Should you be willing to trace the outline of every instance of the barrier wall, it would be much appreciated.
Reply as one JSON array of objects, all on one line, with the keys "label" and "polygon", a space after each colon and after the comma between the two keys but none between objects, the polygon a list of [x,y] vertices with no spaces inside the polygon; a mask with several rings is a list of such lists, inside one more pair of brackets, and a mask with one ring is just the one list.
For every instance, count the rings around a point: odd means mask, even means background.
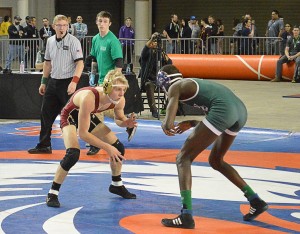
[{"label": "barrier wall", "polygon": [[[180,70],[184,77],[190,77],[208,79],[252,80],[270,80],[275,77],[276,65],[279,56],[267,55],[209,55],[179,54],[169,54],[169,56],[172,60],[174,65]],[[291,81],[293,77],[294,67],[294,62],[283,65],[283,79]]]},{"label": "barrier wall", "polygon": [[[0,74],[0,119],[39,119],[41,111],[42,97],[38,92],[39,87],[41,82],[41,78],[42,74],[33,74],[27,73],[21,74],[15,73],[11,75],[4,74]],[[132,112],[138,113],[143,110],[143,105],[141,97],[140,91],[136,77],[134,74],[125,75],[130,87],[125,94],[126,103],[124,110],[125,114],[128,114]],[[82,74],[79,82],[77,86],[78,89],[84,87],[89,86],[89,79],[87,74]]]}]

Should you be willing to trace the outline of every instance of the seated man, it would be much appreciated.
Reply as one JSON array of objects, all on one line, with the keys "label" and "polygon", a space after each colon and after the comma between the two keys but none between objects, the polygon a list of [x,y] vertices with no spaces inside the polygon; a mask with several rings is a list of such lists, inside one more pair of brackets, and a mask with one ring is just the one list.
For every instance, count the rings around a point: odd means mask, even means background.
[{"label": "seated man", "polygon": [[[140,63],[141,67],[141,90],[145,90],[146,92],[149,107],[153,117],[158,119],[158,113],[155,101],[154,93],[156,88],[156,81],[157,59],[157,48],[158,42],[157,40],[159,35],[158,33],[154,33],[151,37],[146,43],[141,53]],[[165,52],[162,51],[162,65],[171,64],[172,60],[167,56]]]},{"label": "seated man", "polygon": [[115,123],[119,126],[132,128],[138,126],[133,113],[128,119],[124,114],[125,101],[124,94],[128,87],[128,80],[122,75],[120,71],[112,70],[106,76],[102,87],[85,87],[75,92],[61,112],[61,118],[60,123],[63,135],[63,138],[66,149],[66,153],[64,157],[61,161],[56,172],[52,185],[47,197],[46,204],[50,207],[60,207],[60,203],[58,199],[59,190],[70,169],[74,166],[79,159],[80,153],[80,148],[78,140],[77,133],[81,139],[90,144],[103,149],[108,153],[112,174],[112,182],[109,188],[110,192],[118,195],[126,199],[135,199],[136,195],[129,192],[124,186],[121,178],[122,160],[124,159],[125,149],[123,145],[107,125],[98,118],[95,114],[106,110],[113,109],[115,116]]},{"label": "seated man", "polygon": [[300,62],[300,38],[299,34],[300,30],[298,25],[293,26],[293,37],[289,38],[286,44],[285,51],[285,55],[281,56],[277,62],[276,71],[276,75],[272,82],[280,82],[282,79],[282,66],[284,63],[288,63],[291,61],[295,61],[296,64],[292,82],[300,82],[300,72],[299,68]]}]

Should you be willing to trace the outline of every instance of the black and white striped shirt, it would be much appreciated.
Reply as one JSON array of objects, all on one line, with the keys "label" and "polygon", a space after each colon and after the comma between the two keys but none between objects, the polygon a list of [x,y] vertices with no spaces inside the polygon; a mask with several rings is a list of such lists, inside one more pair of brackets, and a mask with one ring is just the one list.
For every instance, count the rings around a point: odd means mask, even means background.
[{"label": "black and white striped shirt", "polygon": [[45,56],[45,61],[51,61],[51,67],[52,65],[50,76],[51,74],[51,78],[58,79],[64,79],[73,77],[76,67],[75,62],[79,60],[83,60],[83,55],[81,45],[79,40],[74,36],[68,33],[59,41],[57,41],[55,35],[50,37],[47,41]]}]

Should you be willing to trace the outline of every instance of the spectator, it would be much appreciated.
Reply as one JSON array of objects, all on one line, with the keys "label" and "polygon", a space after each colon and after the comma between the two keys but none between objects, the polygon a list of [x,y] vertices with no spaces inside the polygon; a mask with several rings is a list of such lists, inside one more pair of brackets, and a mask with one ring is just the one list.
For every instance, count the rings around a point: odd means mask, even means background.
[{"label": "spectator", "polygon": [[242,38],[241,39],[241,54],[244,55],[251,55],[253,54],[252,39],[251,39],[254,35],[254,27],[251,28],[252,20],[248,18],[245,18],[244,23],[243,21],[243,26],[241,34]]},{"label": "spectator", "polygon": [[224,39],[222,38],[225,34],[224,33],[225,28],[223,24],[221,19],[217,19],[216,23],[218,28],[217,36],[219,36],[219,38],[217,40],[217,53],[219,54],[223,54],[223,43]]},{"label": "spectator", "polygon": [[4,68],[3,73],[8,73],[9,75],[12,71],[11,70],[11,64],[13,60],[18,56],[18,60],[21,64],[21,61],[25,61],[25,49],[23,43],[21,39],[25,38],[25,31],[24,29],[20,24],[22,20],[18,15],[14,17],[14,23],[8,27],[8,32],[10,41],[9,42],[9,51],[7,56],[5,70]]},{"label": "spectator", "polygon": [[77,33],[75,28],[73,24],[72,23],[72,19],[70,15],[67,15],[68,22],[69,24],[68,29],[68,33],[69,33],[76,37],[76,35]]},{"label": "spectator", "polygon": [[198,49],[199,47],[199,53],[208,53],[209,50],[210,52],[210,43],[207,44],[207,39],[211,34],[211,29],[208,23],[208,19],[206,17],[205,19],[201,19],[200,24],[201,22],[201,29],[200,38],[202,42],[201,44],[199,40]]},{"label": "spectator", "polygon": [[288,63],[292,61],[295,61],[295,69],[292,82],[300,82],[300,42],[299,29],[299,25],[295,25],[293,28],[292,33],[293,31],[293,36],[287,40],[287,43],[285,49],[285,55],[281,56],[277,62],[276,70],[276,74],[275,78],[270,81],[276,82],[280,82],[282,79],[282,66],[284,63]]},{"label": "spectator", "polygon": [[[146,43],[141,53],[140,62],[141,69],[140,73],[141,79],[141,90],[146,92],[149,107],[152,114],[152,117],[157,118],[158,118],[158,112],[155,101],[154,93],[156,89],[156,78],[158,62],[157,59],[157,51],[158,41],[160,36],[156,31]],[[167,64],[171,64],[172,62],[164,52],[162,52],[162,63],[163,65]]]},{"label": "spectator", "polygon": [[86,24],[84,22],[83,24],[83,20],[82,16],[77,16],[76,20],[77,22],[73,24],[76,32],[76,35],[74,35],[78,38],[82,45],[83,40],[87,34],[88,32],[88,28]]},{"label": "spectator", "polygon": [[132,26],[132,20],[130,17],[126,17],[125,20],[125,25],[122,26],[119,31],[119,39],[123,39],[125,38],[130,40],[120,40],[122,45],[123,55],[123,63],[128,65],[132,64],[132,58],[134,50],[134,44],[135,32],[133,27]]},{"label": "spectator", "polygon": [[44,47],[43,50],[45,51],[47,40],[47,39],[53,35],[55,35],[55,31],[49,23],[49,22],[48,18],[43,18],[43,26],[39,31],[40,38],[42,39],[44,44],[43,47]]},{"label": "spectator", "polygon": [[[4,16],[3,22],[0,25],[0,40],[3,39],[7,39],[9,38],[8,29],[11,24],[11,18],[8,16]],[[2,51],[1,56],[1,58],[5,58],[7,57],[8,49],[9,42],[5,40],[4,40],[0,42],[0,51]]]},{"label": "spectator", "polygon": [[165,26],[164,31],[163,29],[163,34],[167,39],[166,49],[166,53],[169,54],[176,53],[177,51],[177,40],[179,39],[179,35],[180,29],[178,22],[178,17],[176,14],[172,14],[171,17],[171,23]]},{"label": "spectator", "polygon": [[36,18],[32,16],[33,17],[29,17],[28,23],[26,27],[24,29],[26,34],[26,38],[32,40],[27,40],[26,47],[27,52],[25,56],[25,68],[27,68],[29,67],[29,63],[30,61],[30,65],[31,71],[35,71],[35,66],[36,56],[38,49],[39,45],[37,40],[39,36],[39,33],[36,27]]},{"label": "spectator", "polygon": [[199,39],[201,30],[197,20],[196,16],[191,16],[190,18],[189,25],[192,31],[191,38],[192,38],[191,43],[190,53],[192,54],[199,53],[198,48]]},{"label": "spectator", "polygon": [[[230,40],[230,54],[233,55],[235,54],[236,49],[237,45],[237,41],[239,41],[235,38],[234,38]],[[240,20],[236,18],[233,18],[233,26],[232,31],[234,31],[233,36],[233,37],[237,37],[238,36],[237,33],[237,28],[238,28],[240,24]]]},{"label": "spectator", "polygon": [[189,26],[188,21],[190,20],[186,19],[182,19],[181,22],[182,27],[181,28],[180,32],[181,44],[181,54],[189,54],[190,52],[191,42],[190,37],[191,39],[192,32],[191,28]]},{"label": "spectator", "polygon": [[[211,29],[210,37],[211,35],[212,37],[217,36],[218,28],[215,22],[215,19],[211,14],[208,18],[208,22]],[[209,54],[216,54],[217,48],[216,49],[217,45],[217,39],[215,38],[211,38],[208,42],[208,48],[211,48],[208,50]]]},{"label": "spectator", "polygon": [[285,54],[285,50],[286,44],[288,39],[292,37],[293,34],[291,24],[287,23],[286,22],[285,27],[283,33],[281,35],[282,39],[281,44],[281,50],[280,55],[284,55]]},{"label": "spectator", "polygon": [[279,13],[277,10],[273,10],[272,13],[271,17],[273,17],[268,22],[265,36],[268,37],[273,37],[273,38],[267,39],[266,42],[266,54],[271,55],[275,55],[279,54],[280,50],[279,40],[274,38],[274,37],[281,37],[284,27],[284,22],[279,17]]}]

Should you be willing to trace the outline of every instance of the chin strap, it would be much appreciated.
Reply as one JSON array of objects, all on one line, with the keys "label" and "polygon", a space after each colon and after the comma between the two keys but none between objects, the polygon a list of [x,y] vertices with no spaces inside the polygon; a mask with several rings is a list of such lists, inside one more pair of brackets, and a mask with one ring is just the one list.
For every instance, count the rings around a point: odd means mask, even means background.
[{"label": "chin strap", "polygon": [[117,105],[120,101],[121,100],[114,101],[107,93],[106,97],[107,96],[109,100],[112,104]]}]

